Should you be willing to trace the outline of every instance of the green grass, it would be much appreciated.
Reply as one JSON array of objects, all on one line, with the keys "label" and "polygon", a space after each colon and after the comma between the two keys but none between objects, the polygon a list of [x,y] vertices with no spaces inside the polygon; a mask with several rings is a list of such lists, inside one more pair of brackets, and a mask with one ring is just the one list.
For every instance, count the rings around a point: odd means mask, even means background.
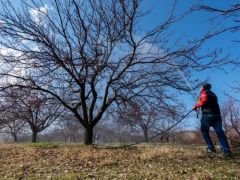
[{"label": "green grass", "polygon": [[64,144],[56,143],[41,142],[39,143],[26,143],[22,144],[23,147],[38,148],[48,149],[53,148],[58,148],[62,146]]}]

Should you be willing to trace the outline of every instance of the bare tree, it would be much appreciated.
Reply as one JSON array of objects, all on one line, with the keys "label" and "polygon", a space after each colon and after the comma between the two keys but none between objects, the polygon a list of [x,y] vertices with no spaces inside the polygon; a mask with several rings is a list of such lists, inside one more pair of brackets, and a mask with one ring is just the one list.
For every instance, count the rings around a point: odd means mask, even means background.
[{"label": "bare tree", "polygon": [[72,114],[66,113],[64,113],[57,122],[57,124],[56,128],[59,129],[64,138],[64,141],[67,142],[73,142],[75,143],[79,141],[81,132],[83,131],[83,129],[81,125],[76,119]]},{"label": "bare tree", "polygon": [[[202,10],[209,12],[214,15],[212,19],[213,22],[218,22],[214,24],[220,24],[220,28],[219,33],[228,32],[234,34],[234,38],[232,39],[231,39],[233,43],[240,43],[239,32],[240,34],[240,4],[236,2],[231,5],[225,8],[217,8],[213,6],[209,6],[203,5],[199,7]],[[235,81],[234,84],[232,86],[233,91],[236,92],[240,92],[240,83],[237,79],[237,84]],[[239,56],[237,53],[236,56],[237,61],[235,61],[235,63],[237,66],[238,69],[239,67]],[[232,55],[233,54],[236,52],[232,51]],[[236,100],[238,99],[236,98],[235,98]]]},{"label": "bare tree", "polygon": [[3,114],[1,113],[1,121],[0,119],[2,126],[2,132],[8,134],[10,134],[13,138],[14,142],[17,142],[18,140],[19,135],[22,135],[26,129],[26,123],[20,119],[17,118],[16,115],[5,111],[5,113],[8,113],[7,115],[5,114],[5,116],[2,116]]},{"label": "bare tree", "polygon": [[119,123],[123,125],[130,125],[130,126],[141,130],[143,134],[146,141],[147,142],[149,137],[149,133],[151,132],[159,133],[159,132],[164,130],[169,127],[171,123],[175,123],[174,122],[183,110],[178,102],[173,103],[175,99],[174,99],[173,96],[166,98],[161,98],[162,102],[162,103],[158,105],[158,109],[148,105],[143,102],[139,101],[129,102],[121,107],[117,112],[118,116],[116,119],[118,119]]},{"label": "bare tree", "polygon": [[15,105],[16,100],[12,101],[8,98],[8,93],[6,92],[1,92],[1,96],[0,111],[0,120],[1,128],[3,133],[10,134],[13,138],[15,143],[16,142],[18,141],[18,137],[21,133],[22,135],[26,129],[26,125],[25,121],[23,121],[19,113],[20,112],[20,108],[16,103]]},{"label": "bare tree", "polygon": [[202,55],[197,55],[203,44],[210,36],[206,36],[193,41],[188,41],[185,45],[176,40],[172,39],[171,27],[182,18],[174,17],[175,3],[163,22],[148,32],[141,32],[140,23],[141,19],[146,13],[142,12],[141,7],[142,0],[117,0],[101,1],[91,0],[87,1],[75,0],[50,0],[48,5],[36,0],[21,1],[22,8],[15,8],[10,1],[5,0],[1,2],[3,8],[0,13],[0,44],[5,51],[0,54],[1,58],[5,65],[0,75],[3,80],[1,84],[3,88],[13,87],[30,88],[47,93],[56,99],[72,113],[85,129],[85,144],[92,144],[93,134],[93,128],[101,119],[106,110],[110,107],[115,107],[119,104],[137,97],[146,103],[156,107],[157,101],[161,101],[160,94],[163,90],[175,89],[189,92],[189,88],[178,72],[182,71],[189,79],[192,69],[198,70],[219,65],[214,63],[218,55],[217,51]]},{"label": "bare tree", "polygon": [[140,105],[136,103],[135,104],[129,107],[125,107],[122,112],[121,110],[119,116],[120,121],[126,125],[129,125],[135,128],[140,128],[143,134],[146,141],[148,141],[150,128],[152,128],[153,127],[157,117],[156,118],[157,114],[156,111],[153,109],[149,109],[149,110],[142,107],[140,107]]},{"label": "bare tree", "polygon": [[[203,5],[199,6],[197,9],[203,10],[211,13],[213,16],[210,20],[214,26],[213,29],[218,32],[215,34],[222,34],[226,32],[230,32],[236,34],[237,36],[240,31],[240,4],[238,3],[236,3],[224,8],[216,8],[211,6]],[[235,43],[240,43],[240,39],[239,38],[235,36],[234,39],[230,39]],[[239,65],[239,61],[235,61],[234,64]]]},{"label": "bare tree", "polygon": [[32,142],[36,142],[37,138],[37,134],[42,131],[49,127],[51,124],[59,118],[62,112],[61,105],[55,101],[54,100],[53,98],[47,98],[47,97],[43,95],[38,93],[39,94],[34,94],[28,99],[23,101],[24,105],[25,111],[28,118],[26,120],[30,127],[32,132]]},{"label": "bare tree", "polygon": [[231,6],[224,8],[217,8],[205,5],[202,5],[196,9],[206,10],[205,11],[211,12],[217,15],[213,20],[217,20],[218,19],[222,20],[222,21],[227,19],[228,20],[232,23],[230,25],[228,22],[228,28],[225,30],[232,30],[232,32],[235,32],[240,30],[239,18],[240,14],[240,4],[236,3],[237,4],[232,4]]},{"label": "bare tree", "polygon": [[238,140],[240,137],[240,107],[238,103],[234,100],[232,99],[228,99],[224,104],[222,110],[223,123],[226,134],[233,143],[237,143],[236,142],[240,143],[240,141]]},{"label": "bare tree", "polygon": [[37,134],[45,129],[50,126],[53,122],[57,120],[63,111],[60,104],[54,99],[45,95],[45,94],[38,91],[28,90],[27,92],[26,90],[22,91],[21,89],[17,88],[10,88],[12,89],[8,89],[8,93],[5,93],[5,97],[6,101],[11,102],[11,106],[8,107],[5,111],[9,112],[10,111],[13,116],[12,121],[16,121],[18,119],[17,123],[21,124],[21,122],[28,124],[32,132],[32,142],[36,142],[37,140]]}]

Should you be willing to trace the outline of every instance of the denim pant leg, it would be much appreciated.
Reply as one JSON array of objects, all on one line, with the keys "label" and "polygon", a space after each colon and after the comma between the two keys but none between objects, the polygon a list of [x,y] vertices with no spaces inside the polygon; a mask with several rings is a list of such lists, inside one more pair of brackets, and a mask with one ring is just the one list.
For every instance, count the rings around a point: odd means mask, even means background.
[{"label": "denim pant leg", "polygon": [[209,135],[210,121],[210,117],[206,116],[202,116],[201,121],[201,132],[204,139],[208,147],[208,149],[212,150],[216,149],[215,148]]},{"label": "denim pant leg", "polygon": [[230,150],[228,142],[224,132],[222,128],[222,123],[221,119],[219,120],[214,122],[213,125],[212,125],[217,135],[221,148],[224,153],[226,153],[230,152]]}]

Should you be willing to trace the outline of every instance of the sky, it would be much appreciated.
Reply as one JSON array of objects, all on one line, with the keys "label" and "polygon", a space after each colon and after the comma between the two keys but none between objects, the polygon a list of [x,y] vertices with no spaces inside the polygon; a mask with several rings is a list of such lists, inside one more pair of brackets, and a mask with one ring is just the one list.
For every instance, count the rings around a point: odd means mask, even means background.
[{"label": "sky", "polygon": [[[239,82],[240,70],[234,66],[230,65],[226,65],[221,69],[216,69],[206,70],[198,72],[193,72],[193,79],[195,78],[199,79],[203,81],[208,79],[208,82],[212,84],[212,90],[218,97],[219,102],[220,106],[226,101],[227,97],[225,94],[231,95],[240,100],[240,95],[234,92],[234,90],[229,86],[236,86],[237,82]],[[210,30],[210,31],[216,28],[215,24],[208,20],[215,16],[207,12],[199,11],[193,13],[185,18],[174,26],[174,31],[176,32],[176,36],[182,36],[187,39],[191,39],[196,37],[200,37],[205,33]],[[141,23],[144,29],[149,29],[161,21],[168,11],[171,6],[172,2],[171,0],[151,0],[147,1],[144,1],[143,6],[142,5],[143,10],[151,9],[151,12],[145,17]],[[236,38],[238,34],[237,33],[227,32],[210,40],[204,47],[203,52],[206,52],[210,49],[219,48],[223,50],[222,55],[225,56],[230,55],[230,59],[231,58],[235,59],[239,57],[240,48],[239,44],[233,42]],[[231,5],[239,3],[239,1],[233,0],[210,0],[212,1],[203,0],[202,3],[216,8],[226,8],[231,6]],[[176,5],[176,15],[181,14],[186,11],[195,4],[199,3],[201,1],[185,0],[179,0]],[[184,96],[183,100],[189,110],[196,103],[192,96]],[[196,122],[195,113],[192,118],[188,122],[188,128],[195,127],[200,124]],[[218,27],[231,25],[232,21],[224,21]],[[196,90],[195,93],[199,95],[199,90]]]},{"label": "sky", "polygon": [[[226,99],[225,93],[232,94],[240,100],[240,96],[238,94],[234,94],[232,89],[228,86],[234,86],[240,75],[240,70],[229,65],[225,65],[223,70],[218,69],[201,71],[202,72],[193,72],[193,79],[197,78],[203,81],[207,78],[212,85],[212,89],[217,95],[219,100],[220,106]],[[190,15],[186,17],[178,23],[174,25],[172,30],[174,31],[176,37],[184,37],[183,40],[188,40],[194,38],[199,37],[208,31],[214,28],[214,25],[208,20],[213,17],[210,13],[204,12],[195,12]],[[140,24],[143,30],[148,30],[161,22],[169,11],[171,7],[173,0],[144,0],[142,6],[143,11],[151,10],[142,20]],[[219,48],[223,49],[223,55],[231,54],[231,58],[236,58],[239,56],[240,48],[237,44],[232,42],[233,38],[234,40],[238,34],[229,32],[214,38],[205,45],[203,51],[207,52],[210,49]],[[176,16],[178,16],[184,12],[188,11],[190,7],[200,2],[200,0],[178,0],[176,6]],[[233,4],[240,3],[236,0],[202,0],[201,2],[207,5],[212,6],[216,8],[224,8],[228,7]],[[188,109],[192,108],[196,101],[190,96],[185,96],[182,98]],[[193,117],[189,126],[189,127],[193,127],[197,124]],[[223,25],[231,25],[226,20]],[[199,94],[198,89],[194,93]],[[44,2],[48,3],[48,0],[44,0]],[[15,0],[9,0],[15,2]],[[14,5],[18,6],[17,4]]]},{"label": "sky", "polygon": [[[212,17],[209,13],[203,12],[197,12],[192,14],[182,21],[175,25],[177,35],[181,36],[181,35],[189,39],[197,37],[201,37],[201,33],[202,34],[213,28],[208,20],[208,19]],[[224,71],[219,69],[209,70],[202,72],[195,72],[194,76],[203,80],[208,77],[210,83],[212,83],[213,87],[213,91],[220,94],[226,90],[229,90],[226,84],[233,85],[235,79],[236,81],[240,75],[240,71],[235,68],[235,71],[233,66],[224,66]],[[214,38],[204,46],[204,51],[214,48],[219,48],[223,49],[223,55],[231,54],[232,58],[238,57],[240,50],[239,44],[231,42],[236,38],[236,34],[230,33],[221,34],[223,35]],[[150,1],[145,1],[144,5],[144,9],[148,9],[153,8],[151,13],[146,17],[142,23],[142,26],[149,28],[154,26],[159,19],[163,16],[169,8],[165,8],[170,6],[172,1],[160,0],[152,0]],[[209,1],[202,1],[206,4],[211,5],[218,8],[223,8],[227,7],[232,4],[237,3],[237,1],[228,0],[224,0],[220,2],[216,0]],[[177,3],[176,13],[181,15],[181,12],[185,11],[195,3],[199,1],[183,0]]]},{"label": "sky", "polygon": [[[225,66],[223,71],[218,69],[202,71],[203,72],[194,72],[193,78],[197,78],[201,80],[209,79],[209,81],[212,85],[212,89],[219,97],[219,102],[222,103],[225,101],[224,92],[228,93],[233,91],[227,86],[234,85],[240,75],[240,70],[235,69],[233,72],[234,66]],[[178,37],[185,37],[182,39],[190,40],[197,37],[201,37],[205,33],[214,28],[208,20],[212,17],[210,13],[202,12],[196,12],[189,15],[175,25],[174,25],[172,30],[175,32],[176,39]],[[145,11],[151,10],[146,16],[142,18],[140,25],[143,29],[143,31],[152,29],[156,25],[160,23],[166,16],[172,6],[173,0],[144,0],[141,6],[144,12]],[[205,45],[203,51],[207,51],[210,49],[219,48],[223,48],[223,55],[231,54],[232,58],[238,57],[240,51],[240,47],[238,44],[231,42],[236,36],[237,34],[230,33],[226,33],[214,38]],[[194,4],[202,3],[211,6],[218,8],[224,8],[228,7],[233,4],[240,3],[236,0],[210,0],[178,0],[176,6],[175,14],[178,16],[189,10]],[[19,0],[9,0],[19,7],[18,3]],[[190,96],[189,101],[190,104],[189,107],[192,107],[193,99],[191,103],[192,96],[191,98]],[[50,0],[43,0],[42,2],[48,4]],[[194,93],[199,94],[199,92],[197,91]]]}]

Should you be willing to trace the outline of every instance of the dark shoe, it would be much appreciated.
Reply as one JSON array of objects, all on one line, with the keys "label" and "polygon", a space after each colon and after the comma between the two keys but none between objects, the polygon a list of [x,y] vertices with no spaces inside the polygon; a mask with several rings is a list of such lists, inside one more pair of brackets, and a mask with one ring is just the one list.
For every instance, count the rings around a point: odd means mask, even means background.
[{"label": "dark shoe", "polygon": [[224,158],[231,158],[232,156],[231,152],[224,152],[223,155]]},{"label": "dark shoe", "polygon": [[216,149],[211,149],[207,148],[207,153],[208,157],[212,159],[213,158],[216,156]]},{"label": "dark shoe", "polygon": [[207,153],[216,153],[216,149],[211,149],[207,148]]}]

